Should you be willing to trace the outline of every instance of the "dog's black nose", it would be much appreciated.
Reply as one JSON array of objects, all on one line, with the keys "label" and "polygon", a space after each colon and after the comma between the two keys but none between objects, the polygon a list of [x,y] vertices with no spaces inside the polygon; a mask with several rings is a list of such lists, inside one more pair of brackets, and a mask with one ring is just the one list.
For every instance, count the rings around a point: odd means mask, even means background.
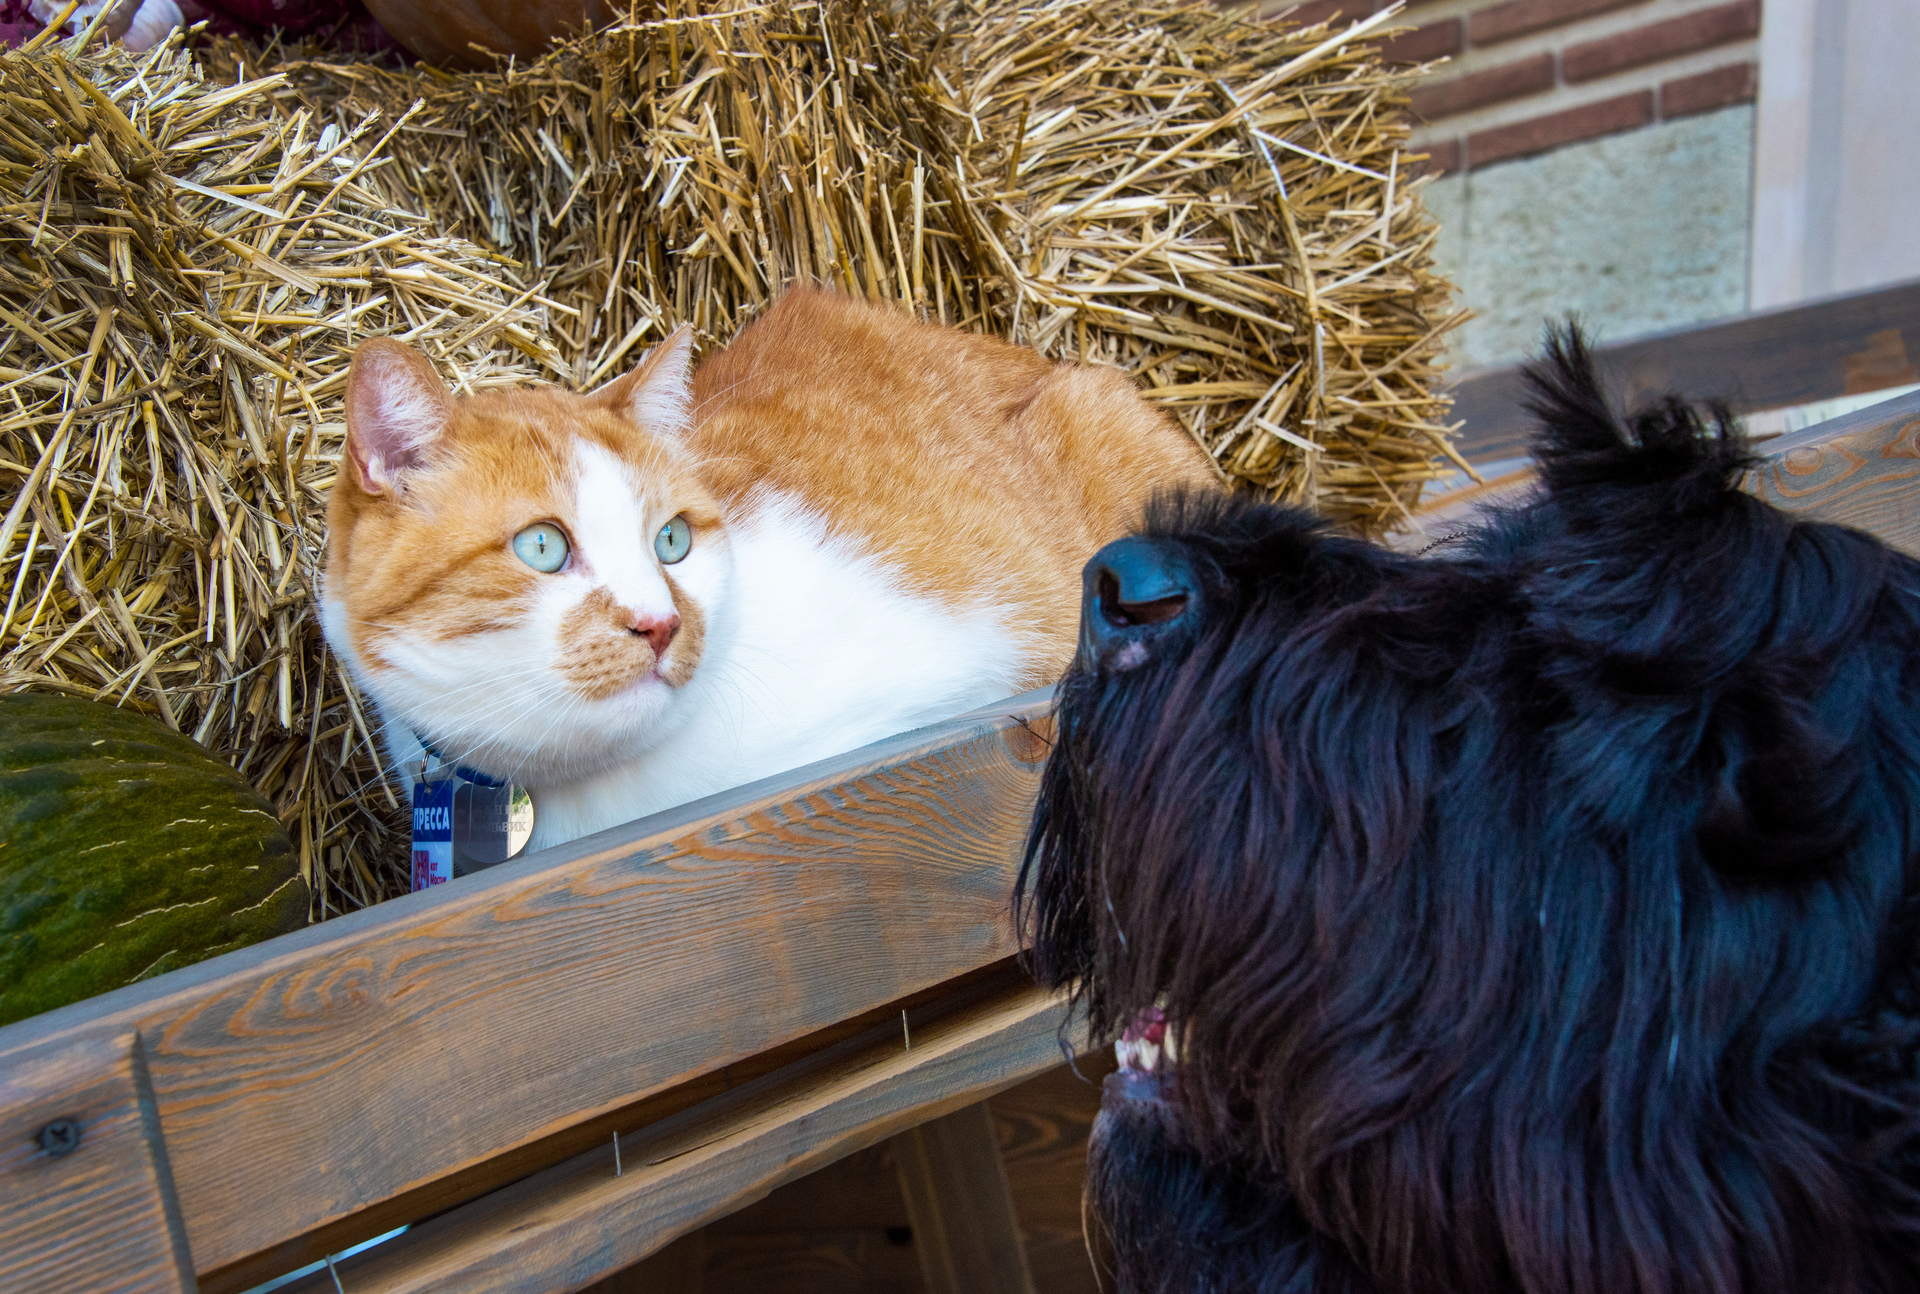
[{"label": "dog's black nose", "polygon": [[1198,614],[1199,592],[1191,564],[1177,546],[1146,537],[1127,537],[1107,545],[1084,567],[1081,644],[1092,663],[1129,668],[1144,662],[1151,653],[1151,644],[1186,626]]}]

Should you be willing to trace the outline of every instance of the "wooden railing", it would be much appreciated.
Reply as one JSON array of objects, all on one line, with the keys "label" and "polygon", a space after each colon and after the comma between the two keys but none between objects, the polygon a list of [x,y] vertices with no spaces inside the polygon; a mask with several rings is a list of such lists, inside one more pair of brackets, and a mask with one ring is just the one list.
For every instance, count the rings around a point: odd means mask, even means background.
[{"label": "wooden railing", "polygon": [[[1034,988],[1019,970],[1007,903],[1051,727],[1049,695],[1037,693],[0,1029],[0,1288],[14,1294],[102,1289],[230,1294],[401,1225],[407,1234],[287,1288],[292,1293],[437,1290],[575,1291],[838,1157],[966,1106],[1048,1067],[1084,1042],[1061,1001]],[[1920,554],[1920,394],[1776,440],[1750,488],[1783,507],[1859,526]],[[1439,532],[1479,505],[1467,497],[1427,515]]]},{"label": "wooden railing", "polygon": [[[345,1289],[576,1290],[810,1169],[1060,1063],[1065,1008],[1018,972],[1008,901],[1049,729],[1050,699],[1041,692],[0,1029],[0,1290],[66,1292],[97,1287],[232,1292],[402,1224],[437,1218],[339,1270]],[[61,1118],[80,1127],[78,1148],[54,1158],[33,1139]]]},{"label": "wooden railing", "polygon": [[[1736,413],[1782,408],[1920,382],[1920,279],[1604,345],[1595,354],[1610,389],[1628,403],[1672,391],[1728,401]],[[1525,409],[1518,365],[1467,372],[1451,385],[1452,416],[1463,424],[1455,448],[1475,465],[1524,458],[1532,423]]]},{"label": "wooden railing", "polygon": [[[1596,364],[1613,397],[1626,406],[1669,392],[1723,400],[1739,415],[1920,383],[1920,279],[1601,346],[1595,353]],[[1769,465],[1751,487],[1776,504],[1871,530],[1908,553],[1920,556],[1920,506],[1909,486],[1920,470],[1919,393],[1911,393],[1764,443]],[[1396,547],[1416,550],[1457,531],[1486,507],[1511,502],[1533,486],[1533,473],[1524,460],[1533,425],[1519,365],[1470,371],[1452,384],[1453,416],[1462,423],[1455,448],[1488,478],[1483,483],[1433,497],[1416,510],[1412,526],[1389,540]]]},{"label": "wooden railing", "polygon": [[[1869,531],[1908,554],[1920,557],[1920,391],[1774,439],[1760,446],[1767,458],[1747,484],[1751,492],[1785,509]],[[1459,532],[1486,508],[1513,502],[1534,486],[1533,470],[1521,468],[1480,486],[1455,492],[1414,513],[1415,529],[1396,535],[1392,542],[1403,549],[1419,549]]]}]

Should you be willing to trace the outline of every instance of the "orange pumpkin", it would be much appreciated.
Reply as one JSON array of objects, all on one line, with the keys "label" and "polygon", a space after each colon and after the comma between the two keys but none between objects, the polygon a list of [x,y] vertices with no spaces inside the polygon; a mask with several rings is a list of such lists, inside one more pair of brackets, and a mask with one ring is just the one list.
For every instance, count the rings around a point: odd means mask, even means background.
[{"label": "orange pumpkin", "polygon": [[528,58],[540,55],[555,39],[603,25],[611,17],[611,7],[602,0],[366,0],[366,7],[386,31],[422,61],[444,69],[483,69],[495,64],[482,50]]}]

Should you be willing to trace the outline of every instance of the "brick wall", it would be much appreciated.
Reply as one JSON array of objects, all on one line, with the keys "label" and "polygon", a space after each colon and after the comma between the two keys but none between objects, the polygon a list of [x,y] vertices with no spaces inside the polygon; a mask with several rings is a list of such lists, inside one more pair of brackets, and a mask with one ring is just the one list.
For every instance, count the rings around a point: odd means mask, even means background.
[{"label": "brick wall", "polygon": [[[1415,29],[1389,43],[1389,56],[1414,63],[1446,59],[1414,93],[1415,145],[1430,154],[1429,170],[1461,171],[1546,152],[1567,145],[1755,100],[1761,0],[1412,0],[1401,18]],[[1309,0],[1267,6],[1265,15],[1311,22],[1335,15],[1354,18],[1387,6],[1385,0]]]}]

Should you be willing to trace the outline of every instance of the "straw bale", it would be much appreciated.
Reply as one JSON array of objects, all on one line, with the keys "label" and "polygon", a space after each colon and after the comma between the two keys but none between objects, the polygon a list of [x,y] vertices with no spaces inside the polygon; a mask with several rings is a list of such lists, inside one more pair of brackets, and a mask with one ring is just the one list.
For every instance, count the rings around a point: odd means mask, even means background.
[{"label": "straw bale", "polygon": [[396,122],[368,113],[344,129],[275,102],[278,75],[212,81],[175,40],[139,59],[118,50],[75,57],[52,45],[0,57],[0,470],[6,483],[0,533],[0,688],[52,690],[145,710],[227,757],[273,801],[297,843],[319,916],[376,900],[402,887],[406,827],[397,785],[383,781],[367,708],[320,638],[314,603],[326,495],[341,457],[346,351],[359,336],[394,333],[421,346],[467,389],[520,380],[539,363],[559,373],[539,305],[493,254],[441,233],[369,188],[371,144]]},{"label": "straw bale", "polygon": [[322,642],[314,616],[324,497],[342,454],[344,357],[356,337],[392,333],[424,348],[462,390],[541,376],[585,387],[609,378],[681,321],[722,343],[792,280],[820,280],[1069,357],[1121,365],[1190,429],[1230,477],[1376,533],[1406,511],[1449,457],[1435,370],[1449,290],[1432,266],[1433,227],[1406,172],[1405,70],[1382,68],[1375,45],[1393,11],[1348,28],[1287,29],[1219,13],[1197,0],[1105,7],[1079,0],[1019,8],[1000,0],[674,0],[533,62],[465,75],[215,44],[194,61],[172,43],[147,58],[43,49],[0,56],[0,311],[0,472],[8,473],[0,548],[0,687],[52,688],[148,709],[225,753],[274,799],[300,846],[320,917],[403,890],[405,825],[360,699]]},{"label": "straw bale", "polygon": [[315,60],[286,63],[290,92],[346,122],[369,110],[424,106],[393,142],[395,201],[433,212],[440,228],[516,256],[572,314],[555,321],[554,340],[583,384],[603,379],[649,338],[690,321],[708,342],[724,341],[787,282],[803,277],[906,303],[946,323],[1004,335],[1057,356],[1117,364],[1136,375],[1234,477],[1288,501],[1309,502],[1366,534],[1404,518],[1426,480],[1453,466],[1435,374],[1452,289],[1433,267],[1434,226],[1410,172],[1406,94],[1413,72],[1381,63],[1377,40],[1398,16],[1395,7],[1351,25],[1287,28],[1191,0],[1133,2],[948,0],[944,7],[859,0],[819,3],[668,0],[658,18],[629,21],[526,65],[461,76]]},{"label": "straw bale", "polygon": [[1452,465],[1435,371],[1452,288],[1433,268],[1434,225],[1409,170],[1404,70],[1385,67],[1370,42],[1396,15],[1387,10],[1357,23],[1283,31],[1194,3],[1096,4],[1070,0],[1032,8],[964,0],[954,25],[961,63],[948,113],[963,120],[956,163],[974,243],[997,278],[994,315],[1011,337],[1063,358],[1100,359],[1130,369],[1185,424],[1227,474],[1286,501],[1308,503],[1364,533],[1379,533],[1406,515],[1425,481]]}]

